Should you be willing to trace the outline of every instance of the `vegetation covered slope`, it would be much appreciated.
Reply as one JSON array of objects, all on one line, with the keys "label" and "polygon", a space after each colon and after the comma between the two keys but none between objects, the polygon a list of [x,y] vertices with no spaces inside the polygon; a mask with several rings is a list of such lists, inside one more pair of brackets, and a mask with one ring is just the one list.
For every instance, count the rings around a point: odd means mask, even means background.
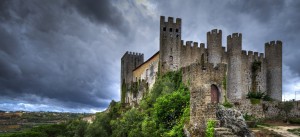
[{"label": "vegetation covered slope", "polygon": [[[167,136],[183,136],[183,127],[185,123],[189,121],[189,101],[190,97],[189,92],[186,86],[182,83],[181,79],[181,72],[180,71],[176,72],[171,72],[157,79],[156,83],[150,92],[144,97],[139,106],[134,108],[130,108],[122,107],[121,104],[113,101],[107,113],[101,113],[97,114],[96,120],[93,124],[89,125],[87,137],[88,136],[92,137],[97,136],[127,137],[144,137]],[[97,132],[93,131],[97,130]]]},{"label": "vegetation covered slope", "polygon": [[158,78],[151,91],[148,91],[139,105],[135,107],[130,107],[118,102],[112,101],[107,111],[97,113],[95,121],[91,124],[89,124],[81,120],[74,120],[66,123],[51,125],[47,125],[34,128],[22,132],[0,136],[11,137],[84,137],[145,137],[168,136],[174,136],[183,137],[183,125],[189,121],[189,105],[190,93],[187,88],[182,82],[181,71],[176,72],[170,72]]}]

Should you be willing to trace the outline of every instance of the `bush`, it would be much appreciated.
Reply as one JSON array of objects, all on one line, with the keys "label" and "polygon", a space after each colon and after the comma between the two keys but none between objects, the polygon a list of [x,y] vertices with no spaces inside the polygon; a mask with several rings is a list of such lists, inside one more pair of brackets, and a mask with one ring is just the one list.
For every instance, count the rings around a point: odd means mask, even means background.
[{"label": "bush", "polygon": [[265,94],[264,92],[256,91],[258,92],[250,91],[252,92],[248,92],[247,97],[247,98],[252,99],[250,98],[259,99],[264,99],[262,98],[266,95]]},{"label": "bush", "polygon": [[189,106],[189,92],[184,90],[184,88],[180,88],[179,90],[175,91],[171,94],[167,94],[157,98],[156,102],[154,105],[154,117],[157,123],[160,123],[160,126],[164,127],[162,128],[170,129],[175,125],[177,121],[182,115],[186,107]]},{"label": "bush", "polygon": [[211,120],[208,120],[205,134],[205,137],[214,137],[214,129],[216,122],[215,121],[210,119]]},{"label": "bush", "polygon": [[292,124],[300,124],[300,118],[295,118],[291,119],[288,119],[288,121]]},{"label": "bush", "polygon": [[227,101],[222,104],[222,105],[227,108],[232,108],[234,106],[229,102]]},{"label": "bush", "polygon": [[290,129],[286,130],[296,135],[300,136],[300,128],[296,128],[298,129]]},{"label": "bush", "polygon": [[252,98],[250,98],[251,104],[258,104],[262,101],[260,99]]}]

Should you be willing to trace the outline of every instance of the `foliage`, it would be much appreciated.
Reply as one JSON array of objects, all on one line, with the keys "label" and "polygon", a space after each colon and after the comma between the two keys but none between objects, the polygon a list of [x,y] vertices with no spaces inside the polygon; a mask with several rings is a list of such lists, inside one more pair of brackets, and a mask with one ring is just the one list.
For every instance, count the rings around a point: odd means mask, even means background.
[{"label": "foliage", "polygon": [[257,99],[264,99],[262,98],[266,95],[265,94],[264,92],[259,92],[261,91],[255,92],[251,91],[247,93],[247,98],[250,99],[252,98]]},{"label": "foliage", "polygon": [[251,104],[255,105],[256,104],[260,104],[261,100],[259,99],[254,98],[250,98],[250,100]]},{"label": "foliage", "polygon": [[300,124],[300,118],[292,118],[290,119],[287,120],[292,124]]},{"label": "foliage", "polygon": [[247,94],[247,98],[250,99],[251,103],[254,104],[259,104],[261,99],[265,101],[272,101],[273,99],[268,95],[263,92],[259,91],[253,92],[255,91],[249,91]]},{"label": "foliage", "polygon": [[[65,123],[59,124],[40,126],[27,131],[24,131],[19,133],[3,136],[4,137],[45,137],[154,137],[159,136],[176,137],[180,137],[184,136],[183,127],[189,121],[190,109],[189,103],[190,97],[190,93],[187,88],[182,82],[181,71],[177,71],[175,72],[170,72],[158,78],[152,89],[142,100],[139,106],[135,108],[128,108],[120,102],[112,101],[106,111],[97,113],[94,121],[90,124],[78,119],[73,120]],[[123,84],[121,89],[127,89]]]},{"label": "foliage", "polygon": [[278,104],[278,108],[285,113],[285,119],[287,122],[288,116],[288,115],[293,108],[294,106],[293,102],[287,102],[289,101],[285,102],[282,102]]},{"label": "foliage", "polygon": [[296,135],[300,136],[300,128],[295,128],[297,129],[290,129],[286,130]]},{"label": "foliage", "polygon": [[216,122],[213,120],[209,119],[207,123],[206,132],[205,133],[205,137],[214,137],[214,129]]},{"label": "foliage", "polygon": [[227,108],[232,108],[233,106],[228,100],[226,95],[225,93],[224,98],[225,100],[223,104],[222,105]]},{"label": "foliage", "polygon": [[261,61],[259,61],[255,60],[252,64],[252,72],[257,72],[257,70],[261,68]]},{"label": "foliage", "polygon": [[265,101],[273,101],[273,100],[269,95],[265,94],[265,95],[262,99]]},{"label": "foliage", "polygon": [[125,137],[130,136],[128,137],[138,136],[142,136],[141,127],[142,129],[142,122],[144,118],[142,113],[139,112],[136,108],[132,108],[123,115],[122,118],[114,120],[111,121],[111,128],[113,129],[112,133],[112,137]]},{"label": "foliage", "polygon": [[226,101],[222,104],[222,105],[227,108],[232,108],[233,106],[230,102]]},{"label": "foliage", "polygon": [[127,87],[124,79],[122,83],[121,96],[121,103],[125,103],[125,97],[127,89]]},{"label": "foliage", "polygon": [[133,95],[135,97],[136,97],[138,92],[139,82],[132,82],[131,86],[130,91]]},{"label": "foliage", "polygon": [[189,92],[185,92],[184,89],[185,88],[180,88],[180,89],[171,94],[167,94],[163,96],[159,97],[154,105],[154,116],[157,122],[161,122],[160,124],[163,128],[170,129],[175,125],[177,121],[176,121],[183,113],[185,107],[188,106],[189,106]]},{"label": "foliage", "polygon": [[222,81],[223,89],[226,90],[227,88],[227,75],[225,75]]},{"label": "foliage", "polygon": [[251,76],[252,81],[251,90],[255,92],[257,89],[257,82],[256,78],[258,74],[257,74],[259,69],[261,68],[261,61],[259,61],[255,60],[252,64],[252,78]]},{"label": "foliage", "polygon": [[251,115],[248,115],[248,113],[244,114],[243,116],[246,121],[250,121],[255,120],[255,117]]}]

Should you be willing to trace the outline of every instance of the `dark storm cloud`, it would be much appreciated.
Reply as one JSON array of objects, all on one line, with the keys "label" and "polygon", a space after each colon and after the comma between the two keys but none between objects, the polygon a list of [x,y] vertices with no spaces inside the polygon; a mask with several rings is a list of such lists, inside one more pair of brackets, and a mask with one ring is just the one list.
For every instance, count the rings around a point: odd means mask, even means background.
[{"label": "dark storm cloud", "polygon": [[285,6],[285,2],[281,0],[258,0],[242,1],[235,0],[228,2],[225,7],[231,10],[237,14],[243,13],[241,14],[251,15],[253,18],[258,20],[263,23],[270,23],[272,17],[276,16],[282,11]]},{"label": "dark storm cloud", "polygon": [[[114,39],[113,35],[117,35],[119,31],[123,31],[119,23],[110,24],[115,21],[123,21],[118,16],[116,20],[113,16],[107,20],[100,21],[101,17],[105,19],[104,15],[96,15],[99,13],[87,13],[97,17],[98,22],[91,22],[85,19],[82,14],[71,8],[75,5],[69,3],[69,1],[16,1],[1,1],[0,7],[4,7],[0,10],[1,19],[0,28],[0,80],[1,100],[5,99],[18,100],[31,104],[44,104],[62,107],[66,109],[81,109],[90,108],[100,110],[106,108],[111,99],[117,99],[118,89],[115,84],[111,84],[116,82],[115,77],[110,75],[112,70],[115,70],[119,68],[106,69],[114,66],[106,55],[101,53],[105,52],[111,55],[112,49],[107,49]],[[116,30],[112,32],[106,32],[107,29],[103,23]],[[101,1],[107,6],[111,6],[108,1]],[[110,7],[106,13],[111,14]],[[108,38],[110,34],[112,37]]]},{"label": "dark storm cloud", "polygon": [[113,0],[69,0],[70,3],[75,6],[76,9],[84,16],[88,18],[93,21],[95,21],[99,23],[104,24],[108,26],[113,29],[116,29],[122,32],[123,33],[128,33],[128,26],[126,26],[127,22],[124,18],[126,16],[123,16],[121,12],[114,6],[113,5]]},{"label": "dark storm cloud", "polygon": [[164,1],[155,1],[139,0],[135,1],[125,0],[31,0],[26,1],[16,0],[0,0],[0,108],[11,108],[15,105],[15,109],[22,108],[30,110],[50,110],[61,111],[65,110],[78,111],[90,111],[90,109],[106,108],[111,99],[119,100],[120,59],[126,50],[145,53],[145,60],[155,53],[159,46],[159,15],[170,16],[182,18],[183,41],[192,40],[206,43],[206,32],[214,28],[223,29],[223,45],[226,46],[226,36],[234,32],[243,32],[243,48],[247,50],[255,50],[264,53],[264,43],[276,39],[283,40],[284,90],[291,90],[293,85],[287,83],[300,83],[300,65],[297,60],[300,56],[299,40],[300,18],[300,2],[295,0],[282,1],[276,0],[261,1],[257,0],[246,1],[230,0],[208,1],[188,0],[184,2],[180,0]]}]

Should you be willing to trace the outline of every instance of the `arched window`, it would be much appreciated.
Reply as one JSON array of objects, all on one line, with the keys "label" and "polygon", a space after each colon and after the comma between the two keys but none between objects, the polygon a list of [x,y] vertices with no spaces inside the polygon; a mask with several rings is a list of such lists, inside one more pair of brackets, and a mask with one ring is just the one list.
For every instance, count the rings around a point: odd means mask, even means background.
[{"label": "arched window", "polygon": [[169,64],[172,65],[173,65],[173,56],[169,56]]}]

